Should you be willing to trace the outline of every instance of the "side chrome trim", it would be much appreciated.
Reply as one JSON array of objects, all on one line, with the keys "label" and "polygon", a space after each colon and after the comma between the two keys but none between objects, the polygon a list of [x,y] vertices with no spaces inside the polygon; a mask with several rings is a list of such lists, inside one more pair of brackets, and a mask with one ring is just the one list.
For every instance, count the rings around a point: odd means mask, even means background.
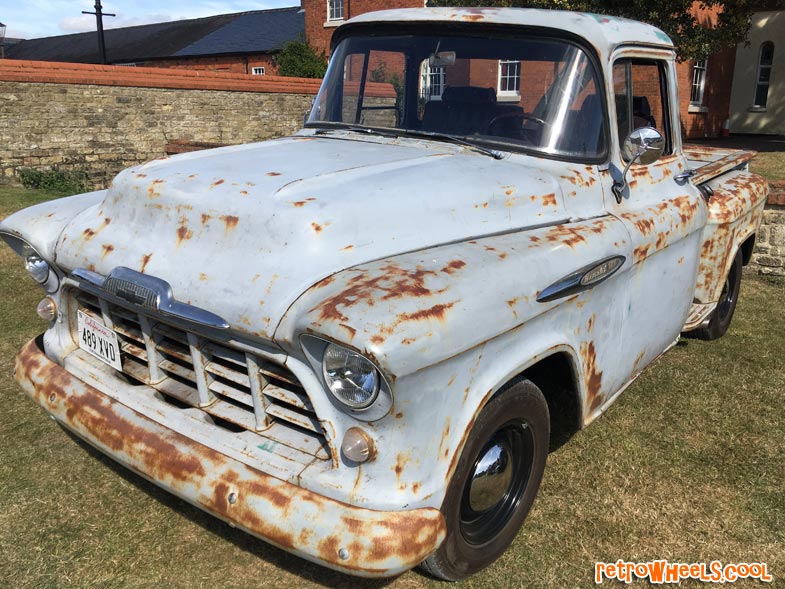
[{"label": "side chrome trim", "polygon": [[623,266],[626,260],[626,256],[618,255],[606,258],[588,265],[572,273],[553,283],[540,292],[536,300],[541,303],[548,302],[589,289],[609,278]]},{"label": "side chrome trim", "polygon": [[176,300],[169,283],[159,278],[141,273],[126,267],[119,266],[113,269],[107,276],[82,268],[77,268],[71,273],[71,277],[78,281],[82,289],[95,295],[131,304],[147,310],[161,313],[182,320],[218,329],[228,329],[229,325],[223,318],[208,311]]}]

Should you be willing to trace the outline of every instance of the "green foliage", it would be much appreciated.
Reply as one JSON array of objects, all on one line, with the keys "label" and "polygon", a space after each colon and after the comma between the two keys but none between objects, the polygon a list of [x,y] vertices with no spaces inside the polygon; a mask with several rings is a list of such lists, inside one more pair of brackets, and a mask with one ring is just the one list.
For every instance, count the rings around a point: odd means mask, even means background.
[{"label": "green foliage", "polygon": [[327,66],[327,60],[324,53],[318,53],[309,45],[303,40],[294,40],[287,43],[276,56],[275,60],[278,67],[278,75],[291,77],[314,78],[323,78],[326,72]]},{"label": "green foliage", "polygon": [[42,170],[30,168],[22,168],[19,171],[23,187],[61,193],[75,194],[90,191],[90,186],[87,173],[81,170],[62,171],[56,168]]},{"label": "green foliage", "polygon": [[694,16],[691,12],[694,0],[659,0],[655,2],[648,0],[430,0],[429,6],[487,6],[545,8],[580,11],[623,17],[652,24],[663,30],[673,41],[680,59],[702,59],[713,53],[746,41],[753,12],[766,9],[771,2],[767,0],[721,0],[701,2],[700,7],[716,7],[721,10],[715,26],[709,27],[706,17]]}]

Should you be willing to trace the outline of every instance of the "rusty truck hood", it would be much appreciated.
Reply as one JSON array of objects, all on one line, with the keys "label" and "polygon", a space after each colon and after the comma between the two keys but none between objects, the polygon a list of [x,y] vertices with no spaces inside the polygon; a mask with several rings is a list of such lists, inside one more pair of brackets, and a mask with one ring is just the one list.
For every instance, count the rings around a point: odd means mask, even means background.
[{"label": "rusty truck hood", "polygon": [[553,177],[516,162],[494,159],[465,148],[442,143],[373,137],[366,140],[340,133],[332,137],[298,136],[262,143],[175,156],[128,169],[117,176],[103,201],[86,209],[66,226],[56,246],[56,262],[67,271],[82,267],[104,274],[121,265],[168,280],[177,299],[218,313],[236,330],[269,339],[289,306],[312,285],[334,273],[362,263],[437,245],[554,222],[565,217],[561,191]]}]

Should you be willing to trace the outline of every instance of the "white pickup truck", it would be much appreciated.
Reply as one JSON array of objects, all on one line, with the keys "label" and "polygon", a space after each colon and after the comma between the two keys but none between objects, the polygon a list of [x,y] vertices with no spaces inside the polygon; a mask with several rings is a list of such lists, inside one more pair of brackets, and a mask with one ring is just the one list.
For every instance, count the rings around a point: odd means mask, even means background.
[{"label": "white pickup truck", "polygon": [[752,153],[683,148],[680,131],[674,49],[666,34],[649,25],[591,14],[517,9],[413,9],[372,13],[350,20],[336,31],[329,69],[303,130],[278,140],[164,158],[120,172],[109,189],[38,205],[5,219],[0,232],[46,292],[37,312],[51,325],[19,353],[15,376],[26,393],[66,428],[141,475],[227,522],[302,557],[357,576],[390,576],[419,565],[448,581],[463,578],[492,563],[511,543],[534,501],[548,454],[551,425],[557,421],[573,432],[589,424],[685,330],[711,340],[726,332],[737,300],[742,266],[750,257],[768,186],[747,170]]}]

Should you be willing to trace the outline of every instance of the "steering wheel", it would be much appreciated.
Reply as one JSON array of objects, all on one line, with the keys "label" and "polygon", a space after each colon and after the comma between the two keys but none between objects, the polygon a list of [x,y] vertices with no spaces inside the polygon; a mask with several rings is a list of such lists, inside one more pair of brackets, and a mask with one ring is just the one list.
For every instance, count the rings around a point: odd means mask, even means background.
[{"label": "steering wheel", "polygon": [[485,134],[489,134],[494,124],[501,120],[512,118],[520,118],[526,121],[534,121],[543,127],[550,127],[551,123],[530,113],[520,112],[504,112],[496,115],[488,122]]}]

